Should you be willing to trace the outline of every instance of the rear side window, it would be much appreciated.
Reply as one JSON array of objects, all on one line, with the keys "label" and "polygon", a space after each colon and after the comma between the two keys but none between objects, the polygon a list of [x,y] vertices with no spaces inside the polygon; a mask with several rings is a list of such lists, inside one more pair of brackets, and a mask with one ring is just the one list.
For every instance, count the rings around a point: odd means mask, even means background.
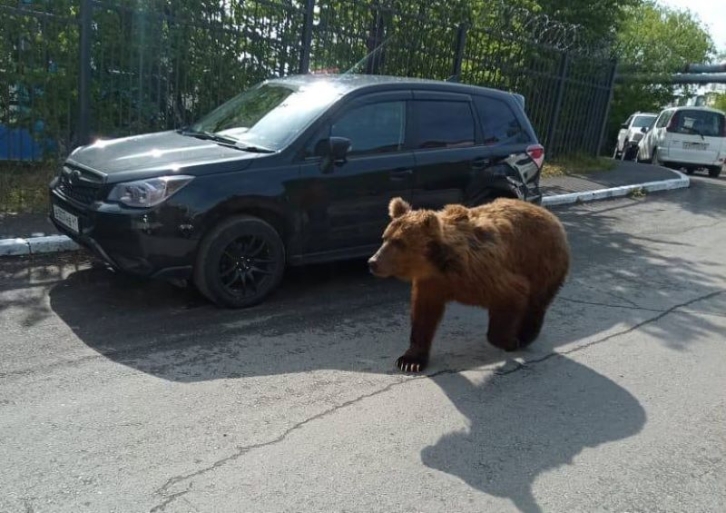
[{"label": "rear side window", "polygon": [[474,101],[481,123],[483,134],[483,145],[496,145],[525,143],[530,142],[530,138],[517,119],[512,109],[504,102],[498,99],[479,96],[475,96]]},{"label": "rear side window", "polygon": [[473,114],[469,102],[463,102],[428,100],[418,100],[413,103],[416,109],[417,127],[417,139],[415,147],[419,149],[442,148],[456,148],[473,146],[475,142],[475,127]]},{"label": "rear side window", "polygon": [[681,110],[675,114],[672,125],[670,126],[669,131],[684,134],[688,134],[701,135],[705,137],[720,137],[724,136],[724,126],[726,122],[726,117],[722,114],[710,111],[690,110]]},{"label": "rear side window", "polygon": [[656,128],[661,128],[665,127],[673,114],[673,111],[666,111],[668,112],[663,112],[658,119],[655,125]]}]

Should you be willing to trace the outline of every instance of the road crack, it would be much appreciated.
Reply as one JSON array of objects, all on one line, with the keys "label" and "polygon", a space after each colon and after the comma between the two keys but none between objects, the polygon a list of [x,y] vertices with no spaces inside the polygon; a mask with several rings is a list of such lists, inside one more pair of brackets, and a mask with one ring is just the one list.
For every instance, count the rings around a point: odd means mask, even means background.
[{"label": "road crack", "polygon": [[[217,461],[210,465],[193,472],[172,477],[153,493],[166,498],[161,503],[151,509],[150,513],[164,511],[167,506],[190,491],[192,486],[191,481],[185,490],[169,494],[169,489],[173,486],[210,472],[238,459],[252,451],[276,445],[286,440],[291,434],[316,421],[330,416],[342,410],[355,405],[365,400],[388,392],[393,389],[417,380],[426,379],[433,379],[443,375],[456,374],[467,369],[445,369],[433,373],[404,378],[375,391],[344,402],[297,423],[287,429],[277,437],[269,441],[238,447],[234,453]],[[724,291],[716,291],[673,306],[648,319],[636,324],[631,327],[592,341],[569,350],[560,352],[551,352],[539,358],[522,363],[518,362],[512,369],[498,371],[494,371],[497,375],[502,376],[510,375],[532,366],[546,361],[554,357],[561,357],[582,351],[589,348],[633,332],[644,326],[658,321],[678,310],[720,295]]]},{"label": "road crack", "polygon": [[286,430],[279,436],[269,441],[240,447],[232,454],[215,462],[211,465],[190,473],[172,477],[153,493],[166,497],[164,501],[151,509],[150,513],[162,512],[173,501],[189,492],[191,488],[191,482],[186,490],[169,495],[167,495],[168,491],[172,486],[207,473],[223,466],[240,458],[249,452],[278,444],[284,441],[288,436],[313,422],[330,416],[341,410],[355,405],[362,401],[385,393],[397,387],[417,380],[434,378],[442,375],[456,373],[460,370],[446,369],[429,374],[409,377],[399,380],[373,392],[359,396],[335,406],[295,424]]},{"label": "road crack", "polygon": [[662,312],[662,310],[649,308],[640,306],[631,301],[627,300],[618,297],[618,299],[622,299],[629,304],[622,305],[590,301],[576,299],[572,298],[565,297],[561,297],[557,299],[572,303],[579,304],[595,306],[600,306],[610,308],[618,308],[631,310],[635,309],[644,311],[657,312]]},{"label": "road crack", "polygon": [[716,291],[673,306],[661,312],[657,315],[636,324],[631,327],[578,346],[568,350],[553,352],[547,354],[539,358],[527,361],[523,364],[518,362],[518,365],[511,369],[496,373],[499,375],[507,375],[515,373],[532,365],[538,364],[555,357],[560,357],[570,355],[619,337],[623,336],[638,330],[642,327],[656,322],[673,313],[678,310],[688,307],[698,302],[710,299],[722,294],[725,291]]}]

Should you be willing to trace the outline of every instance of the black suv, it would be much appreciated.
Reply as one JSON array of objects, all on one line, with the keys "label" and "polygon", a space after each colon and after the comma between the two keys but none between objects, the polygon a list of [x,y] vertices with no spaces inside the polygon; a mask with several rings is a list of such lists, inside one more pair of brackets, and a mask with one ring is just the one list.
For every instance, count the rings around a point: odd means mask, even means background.
[{"label": "black suv", "polygon": [[222,307],[244,307],[259,303],[279,284],[286,266],[369,256],[377,247],[386,224],[388,200],[399,195],[417,208],[440,208],[453,202],[473,207],[499,197],[512,197],[541,204],[539,179],[545,152],[524,112],[524,98],[508,92],[450,82],[365,75],[305,75],[265,81],[236,96],[190,126],[178,130],[100,141],[73,151],[50,186],[50,219],[60,231],[92,251],[114,269],[143,276],[193,283],[208,298]]}]

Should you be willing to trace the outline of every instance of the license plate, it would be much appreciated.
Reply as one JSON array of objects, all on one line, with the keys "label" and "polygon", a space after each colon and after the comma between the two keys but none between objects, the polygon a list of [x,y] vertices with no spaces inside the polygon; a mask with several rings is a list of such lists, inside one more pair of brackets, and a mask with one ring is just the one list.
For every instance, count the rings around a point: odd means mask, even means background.
[{"label": "license plate", "polygon": [[53,205],[53,211],[54,217],[57,221],[76,233],[79,233],[78,217],[57,206],[58,205]]},{"label": "license plate", "polygon": [[708,144],[703,143],[687,142],[683,142],[683,148],[686,149],[705,150],[708,148]]}]

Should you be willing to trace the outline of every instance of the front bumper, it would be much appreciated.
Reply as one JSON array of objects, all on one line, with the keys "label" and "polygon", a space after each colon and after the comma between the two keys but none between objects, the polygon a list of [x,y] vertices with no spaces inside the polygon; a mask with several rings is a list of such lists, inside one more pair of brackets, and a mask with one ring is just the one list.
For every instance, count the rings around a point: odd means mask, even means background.
[{"label": "front bumper", "polygon": [[186,224],[179,219],[180,214],[174,208],[162,207],[156,210],[137,211],[123,208],[117,205],[98,202],[85,206],[63,195],[51,186],[50,191],[49,219],[57,230],[91,252],[115,270],[143,277],[170,279],[187,279],[191,276],[192,266],[198,242],[184,231],[174,227]]}]

